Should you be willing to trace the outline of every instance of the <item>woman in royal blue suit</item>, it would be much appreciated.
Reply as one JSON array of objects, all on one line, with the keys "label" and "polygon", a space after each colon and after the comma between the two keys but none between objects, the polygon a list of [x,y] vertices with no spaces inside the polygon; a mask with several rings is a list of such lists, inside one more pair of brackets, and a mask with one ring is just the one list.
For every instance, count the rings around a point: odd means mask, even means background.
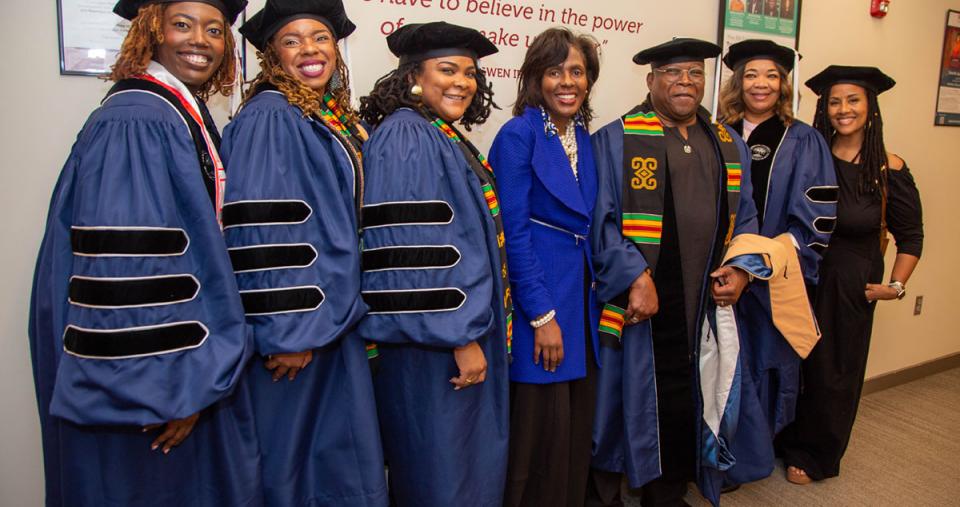
[{"label": "woman in royal blue suit", "polygon": [[511,428],[507,485],[504,506],[541,506],[584,505],[591,452],[591,432],[595,401],[598,309],[591,288],[590,250],[587,242],[597,187],[596,174],[587,124],[592,115],[588,95],[600,72],[595,40],[585,36],[576,36],[566,29],[549,29],[534,39],[522,65],[514,116],[498,133],[491,150],[491,163],[497,176],[504,225],[509,271],[516,312],[511,368]]}]

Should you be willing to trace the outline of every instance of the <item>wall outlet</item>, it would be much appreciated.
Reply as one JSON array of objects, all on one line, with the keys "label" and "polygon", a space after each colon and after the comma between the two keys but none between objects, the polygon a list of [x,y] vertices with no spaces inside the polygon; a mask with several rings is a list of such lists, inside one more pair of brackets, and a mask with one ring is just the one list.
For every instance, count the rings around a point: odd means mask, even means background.
[{"label": "wall outlet", "polygon": [[913,315],[920,315],[920,314],[922,310],[923,300],[923,295],[918,295],[920,296],[916,296],[914,308],[913,313]]}]

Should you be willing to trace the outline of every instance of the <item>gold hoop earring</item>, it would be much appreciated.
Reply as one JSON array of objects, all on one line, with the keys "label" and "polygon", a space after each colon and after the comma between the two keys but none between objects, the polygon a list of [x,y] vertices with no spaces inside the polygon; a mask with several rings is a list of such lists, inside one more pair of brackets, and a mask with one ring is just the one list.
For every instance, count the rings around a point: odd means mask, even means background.
[{"label": "gold hoop earring", "polygon": [[414,84],[411,88],[410,91],[411,95],[418,97],[422,95],[423,91],[422,87],[418,84]]}]

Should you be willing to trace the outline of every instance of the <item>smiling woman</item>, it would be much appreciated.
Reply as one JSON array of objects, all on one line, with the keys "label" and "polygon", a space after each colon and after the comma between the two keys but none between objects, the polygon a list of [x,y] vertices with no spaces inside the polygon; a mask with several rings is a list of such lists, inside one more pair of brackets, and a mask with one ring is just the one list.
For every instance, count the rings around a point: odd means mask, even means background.
[{"label": "smiling woman", "polygon": [[291,21],[275,34],[271,43],[271,48],[278,56],[282,69],[288,74],[301,82],[315,92],[323,93],[340,60],[336,42],[329,28],[323,23],[314,19],[302,18]]},{"label": "smiling woman", "polygon": [[202,100],[215,90],[228,93],[236,75],[231,58],[224,57],[234,44],[228,28],[244,8],[246,1],[188,2],[120,0],[114,11],[132,22],[111,77],[117,82],[79,133],[55,189],[37,266],[31,305],[30,335],[43,440],[48,505],[252,505],[262,501],[259,453],[246,383],[240,380],[250,354],[251,338],[243,323],[243,309],[220,228],[225,172],[219,156],[219,135]]},{"label": "smiling woman", "polygon": [[[489,116],[494,103],[492,99],[493,93],[485,73],[477,69],[475,58],[469,62],[458,58],[455,52],[438,50],[434,57],[401,57],[398,68],[377,80],[370,94],[361,98],[360,116],[371,125],[378,125],[389,114],[400,108],[421,109],[424,105],[449,123],[458,122],[469,132],[472,125],[483,123]],[[427,40],[429,29],[407,31],[409,44],[430,47],[431,41]],[[478,37],[470,42],[483,47],[485,51],[496,52],[496,47],[477,32]],[[416,26],[426,26],[434,32],[441,32],[449,27],[457,27],[443,22]],[[444,92],[449,89],[450,98],[444,103]],[[469,100],[465,100],[467,90],[471,90]],[[424,87],[424,82],[430,87],[428,92]],[[440,111],[433,110],[434,107],[444,109]],[[399,41],[399,37],[387,40]]]},{"label": "smiling woman", "polygon": [[[235,60],[224,56],[233,54],[235,45],[234,39],[218,9],[207,2],[120,2],[117,6],[131,21],[132,27],[122,45],[121,52],[111,72],[110,79],[116,81],[132,77],[145,71],[150,61],[155,60],[189,88],[193,93],[205,98],[212,93],[231,94],[237,70]],[[141,5],[139,11],[122,5],[134,3]]]},{"label": "smiling woman", "polygon": [[195,93],[205,84],[220,67],[225,55],[225,27],[222,17],[217,9],[209,5],[194,3],[176,3],[170,5],[164,10],[162,25],[163,42],[155,55],[156,60]]},{"label": "smiling woman", "polygon": [[[787,480],[797,484],[806,484],[838,475],[856,415],[864,377],[872,329],[873,314],[878,300],[900,301],[906,293],[906,285],[922,254],[923,230],[920,196],[911,173],[902,159],[886,151],[878,96],[895,85],[895,81],[876,67],[830,66],[805,83],[819,96],[814,126],[830,144],[839,186],[839,200],[836,213],[837,226],[823,260],[814,308],[823,337],[803,365],[804,390],[799,396],[796,421],[784,430],[779,441],[783,454]],[[897,252],[888,283],[884,284],[884,250],[888,227],[896,241]]]},{"label": "smiling woman", "polygon": [[455,122],[463,117],[477,91],[477,68],[474,59],[468,56],[451,55],[442,57],[429,59],[422,62],[420,73],[414,76],[415,85],[420,87],[422,103],[445,121],[449,123]]},{"label": "smiling woman", "polygon": [[356,30],[340,0],[270,0],[240,30],[260,52],[261,68],[240,111],[224,132],[224,154],[232,177],[227,192],[225,235],[247,316],[256,338],[254,363],[247,373],[261,450],[267,505],[383,506],[387,503],[382,454],[365,343],[352,331],[367,309],[360,296],[359,210],[363,188],[362,146],[367,137],[351,107],[348,76],[336,43]]},{"label": "smiling woman", "polygon": [[[795,63],[795,51],[767,40],[745,40],[732,45],[723,60],[734,74],[720,89],[720,117],[744,138],[751,152],[751,178],[761,234],[771,239],[787,232],[797,248],[808,293],[814,293],[818,282],[821,258],[830,238],[832,216],[836,216],[837,186],[828,147],[819,133],[793,116],[793,89],[789,77]],[[765,282],[756,282],[761,289],[751,290],[742,297],[737,311],[745,324],[741,339],[750,343],[750,356],[746,356],[768,425],[750,439],[740,439],[751,447],[752,462],[743,459],[726,473],[726,482],[737,484],[764,477],[773,466],[773,437],[793,420],[799,387],[800,358],[773,324]]]},{"label": "smiling woman", "polygon": [[[397,505],[458,505],[496,506],[501,505],[507,456],[508,363],[512,302],[506,279],[505,255],[497,185],[487,161],[455,125],[483,124],[492,106],[492,94],[477,59],[496,52],[496,48],[476,30],[440,22],[406,25],[387,38],[389,49],[400,58],[398,69],[379,80],[370,95],[361,99],[361,115],[377,127],[365,149],[366,181],[363,227],[364,258],[363,295],[371,310],[357,328],[365,338],[382,342],[382,368],[375,380],[377,403],[389,472],[391,496]],[[457,262],[438,262],[434,251],[451,252]]]},{"label": "smiling woman", "polygon": [[589,289],[593,281],[589,243],[581,239],[589,237],[597,186],[596,171],[588,130],[592,112],[588,96],[600,72],[596,41],[588,36],[577,36],[565,29],[553,28],[536,36],[523,61],[513,118],[500,129],[491,149],[491,161],[500,184],[509,273],[516,302],[515,355],[511,365],[511,432],[507,490],[503,501],[506,506],[553,506],[582,505],[586,494],[592,441],[591,436],[595,402],[599,313],[595,292]]}]

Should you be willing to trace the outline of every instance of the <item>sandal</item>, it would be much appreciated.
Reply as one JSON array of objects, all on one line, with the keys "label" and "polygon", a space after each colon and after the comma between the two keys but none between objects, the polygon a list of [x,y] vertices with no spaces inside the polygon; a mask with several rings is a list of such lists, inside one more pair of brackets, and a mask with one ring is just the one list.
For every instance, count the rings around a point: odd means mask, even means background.
[{"label": "sandal", "polygon": [[799,485],[806,485],[811,483],[814,480],[808,476],[804,470],[791,465],[786,468],[786,480],[791,483]]}]

